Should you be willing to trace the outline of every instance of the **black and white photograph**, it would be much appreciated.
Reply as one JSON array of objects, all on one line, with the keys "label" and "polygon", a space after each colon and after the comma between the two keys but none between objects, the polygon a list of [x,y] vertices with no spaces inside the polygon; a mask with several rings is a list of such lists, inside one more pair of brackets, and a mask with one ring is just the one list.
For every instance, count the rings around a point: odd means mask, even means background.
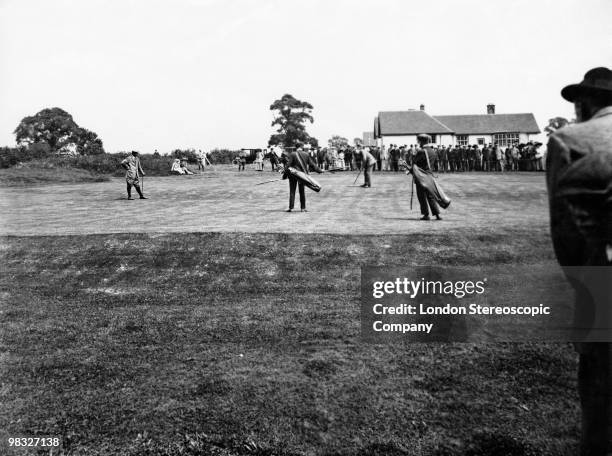
[{"label": "black and white photograph", "polygon": [[0,0],[0,456],[612,456],[612,0]]}]

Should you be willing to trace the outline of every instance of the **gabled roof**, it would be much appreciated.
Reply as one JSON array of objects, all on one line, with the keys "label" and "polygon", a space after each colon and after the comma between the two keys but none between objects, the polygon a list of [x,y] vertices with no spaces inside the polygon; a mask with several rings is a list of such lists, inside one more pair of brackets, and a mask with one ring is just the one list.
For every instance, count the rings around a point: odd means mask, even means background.
[{"label": "gabled roof", "polygon": [[488,134],[510,132],[533,133],[540,133],[540,130],[532,113],[521,113],[517,114],[494,114],[472,115],[454,115],[434,116],[434,118],[441,122],[456,134]]},{"label": "gabled roof", "polygon": [[434,118],[429,115],[424,111],[393,111],[379,112],[378,117],[378,132],[374,131],[380,135],[414,135],[422,133],[437,134],[452,134],[453,131]]}]

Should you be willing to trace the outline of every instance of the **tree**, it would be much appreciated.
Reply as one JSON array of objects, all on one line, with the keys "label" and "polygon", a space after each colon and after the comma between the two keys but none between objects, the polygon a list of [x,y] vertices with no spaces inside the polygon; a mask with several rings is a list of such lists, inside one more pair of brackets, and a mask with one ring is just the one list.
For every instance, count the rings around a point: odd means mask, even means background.
[{"label": "tree", "polygon": [[345,138],[338,135],[334,135],[331,139],[328,140],[328,144],[330,148],[340,149],[344,149],[348,147],[348,140]]},{"label": "tree", "polygon": [[572,122],[563,117],[554,117],[556,118],[549,119],[548,124],[544,129],[544,130],[548,136],[549,135],[558,129],[570,124],[570,123],[574,123]]},{"label": "tree", "polygon": [[93,155],[105,153],[102,141],[95,132],[90,131],[84,128],[79,128],[75,133],[74,139],[77,146],[77,151],[82,155]]},{"label": "tree", "polygon": [[275,118],[272,123],[272,127],[277,127],[277,133],[270,136],[268,146],[281,145],[285,147],[297,147],[308,144],[314,147],[318,147],[318,141],[306,132],[305,123],[308,122],[313,123],[314,119],[312,115],[313,106],[310,103],[296,99],[291,94],[285,94],[282,98],[277,100],[270,106],[270,110],[275,111]]},{"label": "tree", "polygon": [[14,132],[18,144],[28,146],[44,143],[48,145],[52,152],[73,151],[82,154],[93,154],[104,153],[102,140],[93,132],[79,126],[70,114],[62,109],[57,107],[44,109],[34,115],[23,118]]}]

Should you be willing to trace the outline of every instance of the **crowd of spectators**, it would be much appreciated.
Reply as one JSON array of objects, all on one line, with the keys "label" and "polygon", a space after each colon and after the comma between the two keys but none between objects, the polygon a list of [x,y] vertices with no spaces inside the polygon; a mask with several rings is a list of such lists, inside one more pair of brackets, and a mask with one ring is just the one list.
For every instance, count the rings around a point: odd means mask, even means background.
[{"label": "crowd of spectators", "polygon": [[[546,151],[542,143],[529,141],[528,143],[514,144],[504,148],[496,144],[486,144],[481,147],[476,145],[468,146],[461,146],[431,145],[436,153],[436,159],[431,165],[436,172],[490,171],[494,172],[513,171],[543,171]],[[356,147],[347,147],[342,149],[326,148],[310,151],[311,155],[320,167],[327,169],[336,169],[359,170],[363,167],[360,161],[360,154],[355,154]],[[390,171],[399,172],[401,162],[409,163],[416,153],[417,145],[396,145],[392,144],[388,147],[366,147],[376,160],[375,171]]]}]

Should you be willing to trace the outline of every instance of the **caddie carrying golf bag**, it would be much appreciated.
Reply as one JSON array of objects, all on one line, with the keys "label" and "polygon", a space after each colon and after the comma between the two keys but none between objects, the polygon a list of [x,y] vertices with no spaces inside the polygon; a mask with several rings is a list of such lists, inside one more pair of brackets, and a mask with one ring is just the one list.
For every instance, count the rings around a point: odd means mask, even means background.
[{"label": "caddie carrying golf bag", "polygon": [[416,165],[412,165],[412,173],[416,182],[424,188],[427,193],[431,194],[437,203],[445,210],[450,205],[451,201],[446,195],[436,181],[431,173],[432,172],[425,171]]}]

